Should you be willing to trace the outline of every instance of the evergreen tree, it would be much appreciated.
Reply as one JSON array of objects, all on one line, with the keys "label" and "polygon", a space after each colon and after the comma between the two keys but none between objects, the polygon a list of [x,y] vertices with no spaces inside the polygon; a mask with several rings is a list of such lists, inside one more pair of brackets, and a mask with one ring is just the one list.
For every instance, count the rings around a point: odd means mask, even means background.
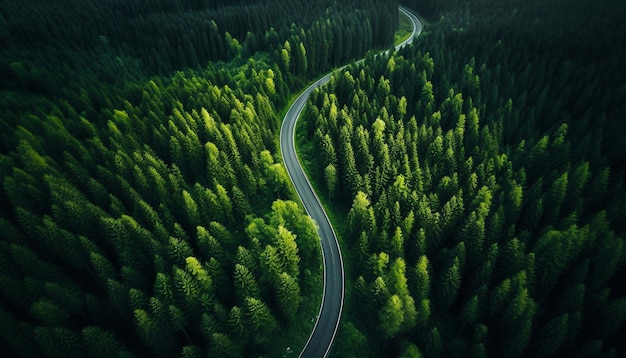
[{"label": "evergreen tree", "polygon": [[240,264],[236,264],[234,274],[234,284],[236,289],[237,297],[242,300],[248,297],[255,298],[259,298],[259,288],[255,279],[251,272],[244,266]]},{"label": "evergreen tree", "polygon": [[277,323],[266,304],[259,300],[254,298],[245,298],[245,313],[249,327],[256,343],[261,343],[270,339],[271,339],[272,335],[277,327]]},{"label": "evergreen tree", "polygon": [[335,168],[332,163],[327,165],[324,169],[324,176],[326,185],[328,192],[328,199],[330,202],[332,196],[334,195],[337,185],[337,172]]},{"label": "evergreen tree", "polygon": [[283,272],[279,277],[276,287],[278,303],[280,310],[288,320],[293,320],[296,316],[300,303],[302,299],[300,295],[300,288],[296,279],[295,279],[285,272]]}]

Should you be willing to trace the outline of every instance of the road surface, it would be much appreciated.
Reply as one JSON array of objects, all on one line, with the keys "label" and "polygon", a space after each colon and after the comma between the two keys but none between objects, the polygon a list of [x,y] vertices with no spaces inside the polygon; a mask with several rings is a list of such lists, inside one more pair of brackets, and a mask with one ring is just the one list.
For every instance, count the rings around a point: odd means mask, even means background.
[{"label": "road surface", "polygon": [[[280,147],[284,163],[290,178],[308,214],[317,223],[323,257],[324,279],[322,302],[315,326],[307,342],[300,355],[303,358],[309,358],[326,357],[331,349],[338,327],[343,307],[344,293],[344,276],[343,263],[340,248],[333,228],[322,206],[302,168],[295,151],[295,129],[297,121],[307,101],[310,94],[314,89],[327,83],[333,72],[327,74],[306,89],[295,101],[289,109],[285,116],[281,127],[280,138]],[[413,24],[413,33],[409,38],[395,48],[398,49],[412,42],[414,38],[420,34],[422,27],[418,18],[401,6],[398,10],[407,15]]]}]

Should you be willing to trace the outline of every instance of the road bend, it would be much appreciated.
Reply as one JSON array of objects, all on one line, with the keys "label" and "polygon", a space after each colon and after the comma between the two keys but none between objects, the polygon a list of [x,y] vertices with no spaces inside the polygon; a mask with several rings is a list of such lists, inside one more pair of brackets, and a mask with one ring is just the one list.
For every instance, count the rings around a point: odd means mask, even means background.
[{"label": "road bend", "polygon": [[[308,214],[317,223],[323,259],[323,293],[322,300],[316,323],[310,336],[300,355],[301,358],[311,358],[326,357],[329,353],[337,332],[343,307],[345,288],[345,279],[341,251],[333,228],[298,159],[295,148],[295,130],[297,121],[308,100],[312,91],[329,82],[332,72],[322,77],[302,92],[289,109],[285,116],[281,127],[280,138],[280,147],[285,167],[296,191],[300,198]],[[399,7],[399,11],[406,15],[413,24],[413,31],[407,40],[396,46],[396,50],[411,43],[415,37],[421,33],[422,25],[418,18],[404,7]]]}]

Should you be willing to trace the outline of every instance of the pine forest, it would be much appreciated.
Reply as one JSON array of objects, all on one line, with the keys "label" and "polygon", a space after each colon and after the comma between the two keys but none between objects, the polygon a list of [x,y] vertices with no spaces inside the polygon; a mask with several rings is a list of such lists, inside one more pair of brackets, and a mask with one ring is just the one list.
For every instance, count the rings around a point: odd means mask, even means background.
[{"label": "pine forest", "polygon": [[[296,152],[337,234],[345,271],[345,299],[329,357],[626,357],[626,71],[626,4],[620,0],[344,0],[79,0],[2,0],[0,12],[0,357],[299,357],[317,323],[326,292],[324,258],[317,225],[303,205],[282,159],[279,137],[283,118],[299,93],[331,70],[330,82],[312,92],[296,126]],[[393,46],[409,36],[411,24],[399,5],[418,16],[422,28],[411,44],[394,51]]]}]

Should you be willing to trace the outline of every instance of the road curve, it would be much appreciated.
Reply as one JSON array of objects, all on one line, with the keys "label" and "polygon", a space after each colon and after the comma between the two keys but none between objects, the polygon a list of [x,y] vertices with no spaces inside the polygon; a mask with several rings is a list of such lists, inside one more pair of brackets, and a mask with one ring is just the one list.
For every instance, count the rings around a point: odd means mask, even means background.
[{"label": "road curve", "polygon": [[[323,259],[324,274],[324,280],[322,302],[315,326],[305,346],[300,354],[301,358],[309,358],[326,357],[330,350],[337,331],[343,307],[344,293],[344,277],[343,262],[339,245],[334,230],[297,157],[295,147],[295,130],[297,121],[308,100],[309,96],[314,89],[327,83],[331,77],[332,72],[322,77],[304,91],[295,101],[286,113],[282,123],[280,134],[280,147],[283,160],[289,176],[309,216],[317,223]],[[418,18],[403,7],[399,7],[399,11],[407,15],[413,24],[413,33],[409,38],[395,48],[398,49],[412,42],[414,38],[421,32],[422,27]]]},{"label": "road curve", "polygon": [[422,26],[421,22],[418,17],[408,10],[407,8],[400,6],[399,11],[406,15],[413,24],[413,30],[411,35],[404,41],[395,47],[396,51],[403,47],[407,45],[412,43],[414,39],[420,35],[422,31]]}]

